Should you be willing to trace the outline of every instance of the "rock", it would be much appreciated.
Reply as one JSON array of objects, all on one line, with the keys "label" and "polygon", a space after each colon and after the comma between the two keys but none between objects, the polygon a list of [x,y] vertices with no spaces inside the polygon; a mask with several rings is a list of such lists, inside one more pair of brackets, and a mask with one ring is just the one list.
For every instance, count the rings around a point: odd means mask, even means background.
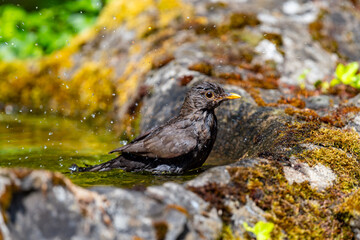
[{"label": "rock", "polygon": [[312,188],[316,189],[320,191],[332,186],[336,179],[336,174],[330,169],[321,164],[315,165],[314,167],[310,167],[308,164],[300,163],[293,162],[292,164],[297,166],[295,167],[284,167],[284,173],[285,177],[290,184],[295,183],[293,182],[300,183],[308,181]]},{"label": "rock", "polygon": [[130,239],[134,238],[151,239],[198,239],[202,236],[206,239],[214,239],[221,233],[222,223],[215,210],[210,207],[206,202],[180,185],[173,183],[169,183],[159,187],[152,187],[143,192],[110,188],[96,188],[91,191],[83,189],[74,185],[60,174],[41,171],[0,169],[0,207],[3,213],[0,217],[0,233],[3,239]]},{"label": "rock", "polygon": [[325,109],[329,109],[331,104],[331,99],[333,99],[329,96],[323,95],[319,96],[316,96],[310,97],[305,100],[306,104],[306,107],[311,109],[318,110]]},{"label": "rock", "polygon": [[247,200],[245,205],[240,207],[236,206],[236,202],[228,202],[227,204],[231,210],[232,214],[233,212],[232,219],[232,224],[234,231],[234,235],[238,237],[244,237],[246,231],[243,226],[245,222],[254,226],[257,222],[262,221],[266,222],[265,216],[265,212],[256,205],[257,204],[250,199],[248,198],[245,200]]},{"label": "rock", "polygon": [[[245,155],[251,155],[256,154],[259,150],[267,145],[272,144],[272,140],[276,133],[287,120],[287,118],[281,110],[266,108],[257,108],[254,101],[247,92],[238,87],[229,85],[224,85],[225,90],[242,95],[242,99],[238,101],[226,102],[216,109],[216,113],[218,121],[218,132],[217,139],[210,157],[215,158],[219,155],[226,162],[231,162]],[[141,111],[142,115],[141,124],[141,129],[146,130],[159,125],[178,114],[186,92],[192,85],[199,81],[209,78],[196,72],[191,73],[175,61],[153,74],[147,80],[146,85],[157,86],[153,88],[152,94],[145,98],[143,104]],[[190,84],[186,86],[180,86],[178,80],[182,75],[191,75],[193,78]],[[249,145],[248,142],[259,143]]]},{"label": "rock", "polygon": [[[41,60],[28,70],[3,67],[11,70],[2,79],[3,89],[12,89],[16,92],[24,93],[17,104],[35,102],[25,96],[35,96],[45,83],[48,88],[58,90],[39,99],[47,99],[40,108],[54,108],[64,115],[88,114],[105,111],[128,127],[119,124],[119,132],[139,130],[143,131],[161,124],[177,114],[187,89],[200,80],[215,81],[224,85],[227,90],[240,94],[243,99],[225,103],[216,110],[219,126],[217,139],[209,161],[215,165],[224,165],[205,172],[195,179],[183,185],[172,183],[150,187],[142,191],[98,187],[90,191],[75,186],[56,172],[0,169],[0,231],[3,239],[69,239],[127,239],[132,238],[155,239],[214,239],[225,234],[238,237],[247,237],[241,224],[267,220],[275,224],[271,238],[329,239],[333,238],[346,239],[359,238],[358,190],[360,175],[359,96],[349,100],[349,104],[341,104],[344,96],[329,96],[314,90],[313,84],[318,80],[331,79],[338,60],[348,59],[354,61],[359,59],[359,18],[350,1],[241,1],[227,0],[220,2],[193,0],[178,1],[166,11],[161,8],[162,0],[153,5],[139,2],[114,1],[109,4],[90,40],[80,41],[69,49],[63,50],[46,60]],[[94,104],[91,94],[85,94],[89,82],[92,88],[100,86],[106,90]],[[1,99],[4,110],[9,113],[18,108],[11,97]],[[13,77],[21,73],[22,84],[32,89],[15,89]],[[132,118],[140,121],[140,129],[131,129]],[[70,90],[58,88],[69,83]],[[119,7],[133,11],[118,11]],[[308,69],[306,76],[298,77]],[[64,62],[70,58],[74,63]],[[35,83],[33,79],[43,80]]]}]

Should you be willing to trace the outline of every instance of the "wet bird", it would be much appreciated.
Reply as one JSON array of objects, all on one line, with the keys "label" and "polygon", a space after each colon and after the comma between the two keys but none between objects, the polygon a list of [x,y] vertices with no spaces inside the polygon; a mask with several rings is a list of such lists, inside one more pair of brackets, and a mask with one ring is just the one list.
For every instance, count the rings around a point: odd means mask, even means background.
[{"label": "wet bird", "polygon": [[122,169],[128,171],[148,171],[158,173],[179,173],[200,167],[203,165],[210,153],[214,144],[217,133],[217,119],[213,110],[226,100],[241,98],[236,93],[226,93],[222,87],[215,83],[209,82],[200,82],[192,87],[187,93],[179,115],[171,119],[163,125],[150,130],[138,137],[128,144],[112,151],[109,153],[120,153],[118,157],[107,162],[98,165],[87,167],[78,167],[74,165],[69,169],[73,171],[107,171],[113,169]]}]

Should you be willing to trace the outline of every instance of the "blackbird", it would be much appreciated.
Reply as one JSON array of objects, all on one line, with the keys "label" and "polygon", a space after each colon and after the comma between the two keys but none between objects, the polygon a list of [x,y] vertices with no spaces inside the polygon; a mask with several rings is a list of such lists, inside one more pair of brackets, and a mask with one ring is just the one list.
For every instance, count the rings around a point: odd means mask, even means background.
[{"label": "blackbird", "polygon": [[86,167],[77,167],[75,164],[69,169],[73,171],[105,171],[113,169],[122,169],[128,171],[145,171],[165,173],[181,173],[185,171],[197,168],[203,165],[211,151],[217,135],[217,121],[214,110],[222,102],[226,100],[240,98],[240,96],[234,93],[226,93],[222,87],[215,83],[203,81],[195,85],[188,91],[180,111],[179,115],[171,119],[163,125],[152,129],[141,135],[128,144],[112,151],[109,153],[121,153],[118,157],[107,162],[98,165]]}]

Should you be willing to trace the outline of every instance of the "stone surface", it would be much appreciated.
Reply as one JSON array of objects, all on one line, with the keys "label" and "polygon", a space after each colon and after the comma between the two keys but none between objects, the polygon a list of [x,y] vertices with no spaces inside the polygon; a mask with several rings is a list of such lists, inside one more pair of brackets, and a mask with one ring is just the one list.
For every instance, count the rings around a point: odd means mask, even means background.
[{"label": "stone surface", "polygon": [[[109,30],[99,30],[95,38],[83,44],[72,57],[74,64],[69,68],[61,68],[59,75],[67,81],[87,62],[101,63],[95,70],[107,65],[115,71],[113,79],[117,92],[114,105],[115,119],[123,120],[138,111],[141,131],[157,126],[177,114],[187,89],[197,82],[205,80],[220,82],[228,90],[242,95],[242,100],[225,103],[216,110],[219,126],[217,140],[208,163],[226,165],[210,169],[195,179],[183,185],[168,183],[139,191],[100,187],[88,190],[77,187],[59,174],[42,171],[0,169],[0,239],[218,239],[230,227],[232,236],[247,237],[242,225],[245,221],[252,225],[265,220],[273,222],[276,226],[272,237],[312,239],[331,238],[348,239],[359,238],[360,226],[356,205],[340,210],[339,206],[347,199],[358,195],[359,177],[358,164],[360,144],[359,134],[360,128],[359,109],[350,106],[359,106],[359,95],[345,102],[346,97],[339,93],[336,97],[322,94],[319,90],[306,92],[315,88],[313,84],[318,80],[331,80],[338,59],[359,60],[359,18],[350,1],[269,1],[257,0],[251,1],[225,0],[220,3],[204,0],[185,0],[191,7],[188,16],[176,15],[166,23],[159,23],[165,16],[155,6],[132,17],[140,21],[131,22],[131,18]],[[313,23],[320,24],[318,40],[309,30]],[[156,31],[135,31],[147,25],[150,19]],[[330,39],[336,48],[331,51],[325,39]],[[306,69],[310,70],[303,79],[298,78]]]},{"label": "stone surface", "polygon": [[221,233],[222,223],[215,210],[207,203],[196,195],[178,184],[168,183],[162,186],[149,188],[143,192],[111,188],[99,187],[95,188],[91,191],[80,188],[74,185],[60,174],[42,171],[0,169],[0,206],[2,210],[0,228],[3,239],[132,239],[137,237],[144,239],[214,239]]},{"label": "stone surface", "polygon": [[308,181],[312,188],[314,188],[320,191],[332,186],[336,180],[336,174],[330,169],[321,164],[311,167],[307,164],[301,163],[297,163],[293,162],[292,164],[296,164],[296,168],[292,167],[284,167],[284,173],[287,180],[290,184],[295,183],[293,182],[300,183]]}]

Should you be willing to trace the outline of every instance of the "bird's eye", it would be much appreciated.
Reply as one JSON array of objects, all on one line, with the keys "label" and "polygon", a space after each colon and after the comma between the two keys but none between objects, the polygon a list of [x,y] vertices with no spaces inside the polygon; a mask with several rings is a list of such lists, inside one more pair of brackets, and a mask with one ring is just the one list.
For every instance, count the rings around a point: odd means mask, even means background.
[{"label": "bird's eye", "polygon": [[214,97],[214,93],[211,91],[207,91],[205,94],[206,97],[210,99]]}]

